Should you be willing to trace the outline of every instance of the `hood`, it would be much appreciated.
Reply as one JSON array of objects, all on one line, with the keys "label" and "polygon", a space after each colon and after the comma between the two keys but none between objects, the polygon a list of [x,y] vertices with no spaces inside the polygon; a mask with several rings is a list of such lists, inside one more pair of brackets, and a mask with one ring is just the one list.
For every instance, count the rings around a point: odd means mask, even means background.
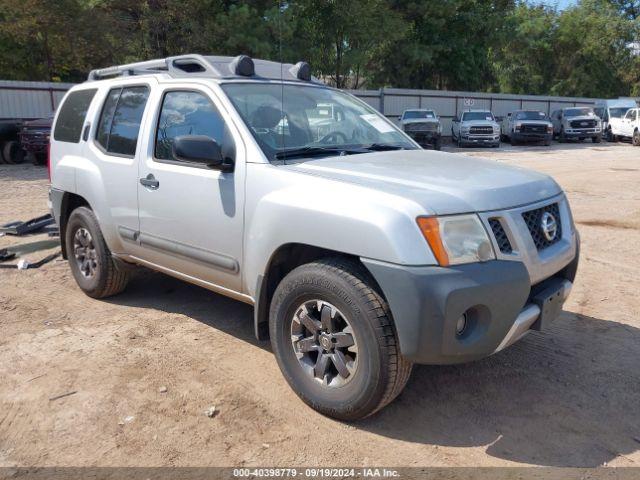
[{"label": "hood", "polygon": [[32,128],[36,128],[40,127],[45,128],[51,128],[53,122],[53,118],[51,117],[46,117],[44,118],[28,121],[23,122],[22,126],[25,127]]},{"label": "hood", "polygon": [[516,124],[521,123],[519,124],[536,125],[545,125],[550,126],[553,124],[548,120],[514,120],[513,123]]},{"label": "hood", "polygon": [[439,215],[497,210],[533,203],[561,193],[561,189],[552,178],[546,175],[518,167],[504,165],[495,161],[473,158],[465,155],[423,150],[398,150],[318,159],[281,167],[303,173],[355,184],[413,200],[424,208],[426,213]]},{"label": "hood", "polygon": [[578,115],[580,116],[564,117],[565,120],[570,121],[591,120],[601,121],[599,117],[595,115]]},{"label": "hood", "polygon": [[497,126],[498,124],[497,122],[489,120],[469,120],[461,122],[461,125],[468,126]]},{"label": "hood", "polygon": [[422,123],[432,123],[436,124],[440,123],[438,119],[430,118],[411,118],[413,119],[409,119],[401,120],[401,124],[405,124]]}]

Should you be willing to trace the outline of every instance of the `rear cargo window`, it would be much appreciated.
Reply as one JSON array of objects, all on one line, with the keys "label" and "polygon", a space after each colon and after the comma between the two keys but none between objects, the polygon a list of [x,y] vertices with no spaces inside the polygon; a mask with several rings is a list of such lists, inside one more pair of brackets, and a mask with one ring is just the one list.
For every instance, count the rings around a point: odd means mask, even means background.
[{"label": "rear cargo window", "polygon": [[79,143],[86,114],[92,100],[97,90],[95,89],[87,89],[73,92],[69,94],[60,108],[54,132],[54,140],[64,142]]},{"label": "rear cargo window", "polygon": [[142,86],[115,88],[109,92],[101,113],[97,130],[96,141],[109,153],[118,155],[131,156],[135,155],[138,136],[141,122],[149,93],[149,88]]}]

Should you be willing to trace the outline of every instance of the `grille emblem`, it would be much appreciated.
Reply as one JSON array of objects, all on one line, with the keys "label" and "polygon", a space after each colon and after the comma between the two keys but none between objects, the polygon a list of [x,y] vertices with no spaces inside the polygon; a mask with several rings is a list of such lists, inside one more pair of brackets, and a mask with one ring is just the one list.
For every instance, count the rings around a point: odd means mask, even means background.
[{"label": "grille emblem", "polygon": [[540,226],[543,234],[548,241],[553,241],[556,237],[558,229],[557,221],[553,214],[549,212],[544,212],[541,217]]}]

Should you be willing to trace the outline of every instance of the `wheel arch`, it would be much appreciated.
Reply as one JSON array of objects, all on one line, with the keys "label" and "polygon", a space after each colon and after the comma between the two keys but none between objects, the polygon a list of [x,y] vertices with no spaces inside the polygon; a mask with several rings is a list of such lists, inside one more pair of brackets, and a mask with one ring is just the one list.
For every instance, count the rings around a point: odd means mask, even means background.
[{"label": "wheel arch", "polygon": [[258,275],[256,282],[254,312],[254,332],[257,340],[267,340],[269,336],[269,311],[273,295],[279,283],[289,272],[302,265],[324,258],[332,257],[345,259],[361,267],[362,271],[370,282],[371,287],[375,289],[384,297],[379,286],[373,277],[364,266],[359,257],[348,253],[338,251],[301,243],[286,243],[275,250],[269,259],[264,274]]},{"label": "wheel arch", "polygon": [[77,194],[69,192],[64,192],[60,203],[59,220],[59,232],[63,258],[67,259],[66,248],[66,227],[71,213],[77,208],[83,206],[93,210],[88,201],[83,197]]}]

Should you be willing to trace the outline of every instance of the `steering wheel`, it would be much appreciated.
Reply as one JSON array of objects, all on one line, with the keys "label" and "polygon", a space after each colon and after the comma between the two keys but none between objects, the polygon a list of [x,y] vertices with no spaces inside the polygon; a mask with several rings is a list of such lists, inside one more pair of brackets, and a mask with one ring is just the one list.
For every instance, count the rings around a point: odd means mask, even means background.
[{"label": "steering wheel", "polygon": [[[343,132],[337,131],[330,132],[315,143],[322,144],[337,144],[341,143],[342,144],[346,144],[348,140],[347,136]],[[342,140],[339,143],[338,140]]]}]

